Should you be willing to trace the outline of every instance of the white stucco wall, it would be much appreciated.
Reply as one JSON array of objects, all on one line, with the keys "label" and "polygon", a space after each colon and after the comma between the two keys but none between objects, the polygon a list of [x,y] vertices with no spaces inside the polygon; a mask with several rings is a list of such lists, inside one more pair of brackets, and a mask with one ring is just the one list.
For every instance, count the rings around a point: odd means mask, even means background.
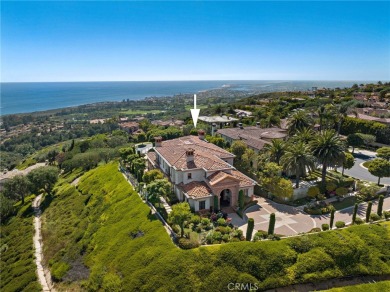
[{"label": "white stucco wall", "polygon": [[[184,184],[187,184],[194,181],[203,181],[205,176],[205,171],[202,169],[196,169],[198,170],[193,170],[183,171],[182,174],[182,180]],[[191,179],[188,179],[188,173],[191,173]]]},{"label": "white stucco wall", "polygon": [[199,201],[205,201],[205,209],[209,209],[210,207],[212,197],[207,197],[209,198],[204,198],[196,200],[190,199],[189,198],[189,203],[191,207],[193,207],[195,211],[199,211]]}]

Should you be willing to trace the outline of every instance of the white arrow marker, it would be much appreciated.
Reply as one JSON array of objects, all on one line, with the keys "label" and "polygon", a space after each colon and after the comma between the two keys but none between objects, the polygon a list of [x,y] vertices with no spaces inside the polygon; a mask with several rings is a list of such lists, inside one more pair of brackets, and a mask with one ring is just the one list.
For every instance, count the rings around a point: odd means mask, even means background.
[{"label": "white arrow marker", "polygon": [[200,109],[196,109],[196,94],[194,94],[194,107],[195,108],[191,109],[191,113],[194,125],[195,129],[196,128],[197,122],[199,115]]}]

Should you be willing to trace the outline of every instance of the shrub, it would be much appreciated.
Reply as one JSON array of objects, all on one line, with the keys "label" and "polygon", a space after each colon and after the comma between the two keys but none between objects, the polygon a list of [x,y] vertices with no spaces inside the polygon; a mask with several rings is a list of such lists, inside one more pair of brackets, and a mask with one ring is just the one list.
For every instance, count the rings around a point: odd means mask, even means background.
[{"label": "shrub", "polygon": [[217,220],[217,224],[220,226],[226,226],[227,224],[226,220],[224,218],[220,218]]},{"label": "shrub", "polygon": [[60,281],[69,269],[70,267],[67,263],[63,262],[58,262],[54,264],[53,265],[51,268],[51,274],[54,280],[59,281]]},{"label": "shrub", "polygon": [[194,224],[194,225],[198,225],[201,221],[201,220],[200,216],[196,215],[193,215],[191,218],[190,222]]},{"label": "shrub", "polygon": [[337,186],[336,184],[332,182],[328,182],[326,185],[326,190],[329,192],[331,192],[335,190]]},{"label": "shrub", "polygon": [[329,230],[329,224],[322,224],[321,227],[323,231]]},{"label": "shrub", "polygon": [[363,224],[365,222],[359,217],[357,217],[354,222],[354,224],[359,225]]},{"label": "shrub", "polygon": [[348,189],[343,187],[340,187],[335,190],[337,196],[343,197],[344,196],[348,193]]},{"label": "shrub", "polygon": [[383,214],[385,218],[386,219],[390,219],[390,211],[384,211]]},{"label": "shrub", "polygon": [[178,242],[178,246],[183,249],[190,249],[199,247],[200,245],[198,241],[186,238],[179,238]]},{"label": "shrub", "polygon": [[213,242],[218,241],[216,242],[220,242],[222,239],[222,233],[218,231],[216,231],[212,233]]},{"label": "shrub", "polygon": [[316,228],[313,228],[308,232],[311,233],[321,232],[321,228],[315,227]]},{"label": "shrub", "polygon": [[381,218],[382,217],[377,214],[374,213],[370,214],[370,221],[377,221],[381,219]]},{"label": "shrub", "polygon": [[311,186],[310,188],[309,186],[308,192],[309,193],[307,193],[309,197],[314,198],[320,194],[320,189],[316,186]]},{"label": "shrub", "polygon": [[202,218],[201,220],[201,224],[205,227],[210,225],[211,222],[210,219],[206,218]]},{"label": "shrub", "polygon": [[229,237],[230,239],[229,234],[224,234],[222,237],[222,241],[225,242],[229,242]]},{"label": "shrub", "polygon": [[337,228],[341,228],[345,227],[345,222],[343,221],[337,221],[335,225],[336,225]]},{"label": "shrub", "polygon": [[268,237],[268,233],[267,232],[262,230],[259,230],[254,234],[253,241],[258,241],[264,239],[266,239]]}]

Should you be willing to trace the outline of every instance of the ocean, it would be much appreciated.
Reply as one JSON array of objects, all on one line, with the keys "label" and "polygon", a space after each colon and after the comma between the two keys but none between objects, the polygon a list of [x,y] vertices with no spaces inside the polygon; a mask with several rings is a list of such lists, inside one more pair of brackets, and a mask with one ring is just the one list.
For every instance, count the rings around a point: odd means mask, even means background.
[{"label": "ocean", "polygon": [[217,89],[246,91],[254,94],[263,92],[311,89],[312,86],[330,88],[351,86],[355,83],[366,83],[359,81],[234,81],[221,80],[217,81],[146,81],[142,82],[138,81],[120,82],[37,82],[15,83],[0,83],[1,87],[1,102],[0,115],[34,112],[106,101],[120,101],[124,99],[137,100],[149,97],[155,97],[170,96],[187,93],[193,94],[202,91]]}]

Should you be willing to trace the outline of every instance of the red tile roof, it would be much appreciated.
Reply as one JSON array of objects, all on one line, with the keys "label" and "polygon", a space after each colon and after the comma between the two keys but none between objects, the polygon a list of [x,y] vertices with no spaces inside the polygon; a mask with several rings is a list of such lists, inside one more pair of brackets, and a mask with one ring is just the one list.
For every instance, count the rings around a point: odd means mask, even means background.
[{"label": "red tile roof", "polygon": [[184,193],[186,193],[188,197],[195,198],[201,198],[208,197],[212,195],[212,191],[211,190],[204,182],[199,182],[195,181],[187,184],[179,184],[179,188],[181,188],[182,189]]},{"label": "red tile roof", "polygon": [[[156,151],[171,165],[179,169],[186,169],[203,168],[207,170],[229,169],[233,167],[220,158],[231,158],[235,157],[233,154],[211,143],[202,140],[195,136],[187,136],[162,142],[160,147],[156,148]],[[194,150],[194,156],[193,161],[187,162],[186,152],[189,148]]]}]

